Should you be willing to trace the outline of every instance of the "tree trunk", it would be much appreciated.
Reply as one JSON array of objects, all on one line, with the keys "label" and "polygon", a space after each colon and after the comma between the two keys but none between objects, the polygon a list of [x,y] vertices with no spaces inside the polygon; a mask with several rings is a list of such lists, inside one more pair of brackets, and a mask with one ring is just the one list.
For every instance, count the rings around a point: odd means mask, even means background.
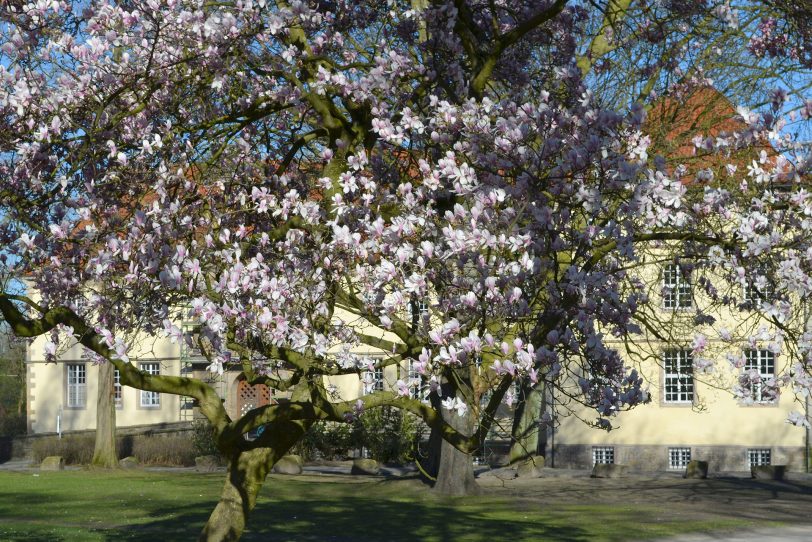
[{"label": "tree trunk", "polygon": [[534,386],[528,381],[524,381],[521,390],[521,395],[513,418],[511,445],[509,457],[510,464],[525,460],[539,453],[540,431],[539,421],[542,413],[543,403],[543,386],[539,384]]},{"label": "tree trunk", "polygon": [[18,367],[18,388],[19,396],[18,394],[17,414],[20,415],[27,413],[27,366],[25,362],[25,353],[22,349],[19,354],[17,365]]},{"label": "tree trunk", "polygon": [[268,474],[273,466],[306,432],[313,422],[282,422],[267,425],[265,431],[268,435],[263,440],[267,440],[265,447],[242,451],[236,450],[230,459],[228,474],[218,502],[199,537],[199,542],[218,542],[239,540],[243,533],[249,515],[256,504],[257,496]]},{"label": "tree trunk", "polygon": [[94,452],[91,464],[95,467],[104,468],[116,468],[118,464],[116,445],[116,418],[114,390],[114,365],[108,362],[98,365],[98,381],[96,433]]},{"label": "tree trunk", "polygon": [[[462,452],[441,438],[439,457],[436,481],[433,490],[444,495],[453,495],[457,496],[478,494],[481,490],[474,478],[473,465],[473,458],[471,454]],[[466,435],[472,434],[474,425],[473,415],[470,408],[464,416],[458,416],[456,411],[441,410],[444,420],[455,429]]]},{"label": "tree trunk", "polygon": [[[424,462],[426,472],[434,482],[433,491],[446,495],[467,495],[479,493],[480,489],[475,480],[473,469],[473,458],[471,454],[462,452],[444,440],[437,429],[432,428],[429,441],[428,459]],[[449,411],[441,406],[441,400],[450,397],[455,397],[459,394],[456,386],[466,386],[472,393],[471,380],[471,369],[452,369],[453,373],[449,374],[450,380],[443,383],[441,387],[442,398],[433,394],[431,399],[433,408],[440,412],[444,420],[455,429],[466,435],[472,435],[475,422],[471,404],[464,416],[459,416],[455,410]]]},{"label": "tree trunk", "polygon": [[249,513],[255,506],[258,493],[264,482],[265,478],[275,462],[273,449],[261,448],[239,453],[230,460],[228,475],[222,491],[219,501],[207,522],[200,536],[198,541],[214,542],[239,540],[244,530]]},{"label": "tree trunk", "polygon": [[417,461],[422,481],[433,485],[436,481],[438,473],[443,439],[439,430],[432,428],[430,432],[425,458],[418,458]]},{"label": "tree trunk", "polygon": [[18,384],[19,386],[19,392],[17,404],[17,414],[20,415],[26,413],[27,403],[27,388],[26,384],[27,368],[24,364],[21,369],[23,377]]}]

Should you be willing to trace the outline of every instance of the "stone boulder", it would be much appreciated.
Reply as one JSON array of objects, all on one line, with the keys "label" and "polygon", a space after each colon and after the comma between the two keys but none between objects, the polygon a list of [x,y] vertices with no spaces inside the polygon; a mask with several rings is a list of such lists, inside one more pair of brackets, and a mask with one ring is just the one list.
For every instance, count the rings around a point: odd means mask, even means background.
[{"label": "stone boulder", "polygon": [[628,468],[626,465],[614,464],[604,464],[598,463],[594,465],[591,475],[592,478],[612,478],[610,479],[622,478],[626,476]]},{"label": "stone boulder", "polygon": [[132,469],[139,468],[140,464],[137,458],[132,456],[128,456],[120,460],[119,463],[120,468],[125,469]]},{"label": "stone boulder", "polygon": [[522,478],[538,478],[543,476],[543,469],[545,460],[543,456],[533,456],[523,462],[519,463],[516,465],[517,477]]},{"label": "stone boulder", "polygon": [[354,460],[352,465],[351,474],[356,475],[376,475],[380,474],[380,465],[376,460],[359,458]]},{"label": "stone boulder", "polygon": [[195,457],[195,470],[198,472],[213,472],[219,469],[220,463],[219,457],[215,455],[204,455]]},{"label": "stone boulder", "polygon": [[786,465],[761,465],[751,467],[751,475],[753,479],[780,480],[784,480],[787,469]]},{"label": "stone boulder", "polygon": [[64,466],[65,464],[63,456],[47,456],[42,462],[40,466],[40,471],[59,471],[64,470]]},{"label": "stone boulder", "polygon": [[303,461],[301,457],[297,455],[286,455],[279,459],[273,468],[273,472],[278,474],[295,475],[301,474],[303,470]]},{"label": "stone boulder", "polygon": [[498,467],[477,474],[477,476],[485,478],[490,477],[494,477],[500,480],[512,480],[518,477],[517,469],[514,467]]},{"label": "stone boulder", "polygon": [[708,472],[708,461],[691,460],[688,464],[685,472],[683,476],[684,478],[693,479],[706,479]]}]

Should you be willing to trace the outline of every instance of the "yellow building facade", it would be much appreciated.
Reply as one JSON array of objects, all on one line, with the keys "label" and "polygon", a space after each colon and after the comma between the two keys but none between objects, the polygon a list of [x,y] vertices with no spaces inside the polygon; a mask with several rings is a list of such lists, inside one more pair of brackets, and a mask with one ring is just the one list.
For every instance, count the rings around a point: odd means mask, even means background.
[{"label": "yellow building facade", "polygon": [[[36,434],[91,430],[96,428],[96,404],[98,393],[98,366],[83,353],[83,348],[75,343],[59,348],[55,362],[47,362],[44,354],[47,337],[39,336],[28,345],[26,358],[27,376],[27,405],[28,433]],[[228,413],[234,420],[250,409],[270,403],[277,398],[274,391],[263,385],[249,385],[241,371],[227,370],[220,374],[207,371],[208,361],[186,346],[161,338],[136,337],[128,353],[130,360],[137,368],[156,374],[194,377],[209,383],[221,397]],[[116,383],[115,390],[117,427],[126,427],[191,421],[199,416],[190,398],[168,394],[159,394],[120,386]],[[360,370],[355,374],[325,377],[325,384],[336,398],[350,400],[375,390],[392,389],[398,379],[408,377],[408,365],[387,365],[375,371]],[[386,352],[370,348],[345,352],[337,345],[332,354],[348,353],[357,359],[375,362],[386,356]],[[393,341],[398,340],[394,334],[366,325],[364,333]],[[351,322],[352,316],[339,309],[334,317]]]},{"label": "yellow building facade", "polygon": [[[743,471],[755,464],[785,464],[795,471],[807,470],[808,430],[785,423],[790,412],[807,410],[791,392],[772,398],[757,393],[748,402],[730,392],[742,371],[757,370],[766,379],[784,372],[790,356],[770,351],[766,343],[745,344],[740,340],[745,334],[748,312],[726,310],[716,311],[714,324],[694,325],[697,309],[706,310],[712,302],[688,279],[683,282],[675,278],[673,265],[651,255],[639,268],[649,289],[651,318],[668,333],[646,332],[627,341],[607,341],[607,345],[620,351],[630,368],[635,368],[645,380],[651,402],[612,417],[613,428],[609,433],[584,423],[595,419],[595,411],[566,398],[564,393],[547,390],[543,410],[552,415],[539,451],[546,456],[548,467],[589,468],[596,462],[613,462],[648,471],[681,470],[690,459],[708,460],[712,471]],[[45,340],[42,336],[30,344],[27,359],[29,432],[38,434],[94,429],[96,424],[97,366],[83,356],[79,345],[60,350],[57,363],[46,363],[43,353]],[[221,376],[205,371],[206,361],[181,345],[160,339],[140,342],[128,354],[138,368],[163,374],[193,376],[207,381],[217,390],[232,418],[274,400],[273,392],[262,385],[250,386],[239,371],[225,371]],[[187,398],[116,387],[118,427],[190,421],[195,418],[195,405]],[[336,399],[350,400],[375,390],[393,389],[398,378],[407,381],[416,377],[406,362],[368,371],[362,367],[356,374],[325,377],[325,385]],[[336,345],[331,354],[375,362],[389,353],[371,348],[350,350]],[[395,334],[359,322],[359,331],[397,343]],[[697,333],[707,337],[708,344],[701,354],[694,351],[692,343]],[[499,409],[503,428],[510,428],[510,409]],[[729,342],[715,338],[720,328],[730,328],[732,337]],[[334,317],[350,324],[355,317],[338,309]],[[725,360],[738,352],[743,364],[738,369]],[[699,369],[698,358],[713,360],[712,369]],[[505,445],[491,442],[490,449],[505,451]],[[506,439],[504,431],[492,438]]]},{"label": "yellow building facade", "polygon": [[[660,247],[643,255],[637,272],[650,301],[639,313],[643,332],[624,341],[608,339],[606,345],[619,351],[627,367],[638,370],[650,395],[650,402],[612,416],[612,431],[598,430],[582,422],[596,420],[595,412],[551,391],[547,396],[547,408],[555,420],[547,430],[546,452],[548,464],[558,467],[590,467],[596,463],[620,463],[639,470],[682,470],[690,459],[707,461],[712,472],[749,470],[751,466],[766,464],[787,465],[795,472],[808,470],[809,429],[786,422],[791,412],[800,412],[809,420],[808,401],[795,395],[786,385],[776,397],[767,384],[787,373],[793,364],[791,355],[794,345],[784,343],[763,313],[771,300],[769,285],[761,284],[761,291],[750,278],[734,285],[717,276],[691,271],[690,257],[680,262],[667,254],[679,254],[679,247]],[[805,315],[799,314],[785,324],[802,328]],[[714,297],[698,284],[713,284]],[[741,380],[746,373],[752,377]]]}]

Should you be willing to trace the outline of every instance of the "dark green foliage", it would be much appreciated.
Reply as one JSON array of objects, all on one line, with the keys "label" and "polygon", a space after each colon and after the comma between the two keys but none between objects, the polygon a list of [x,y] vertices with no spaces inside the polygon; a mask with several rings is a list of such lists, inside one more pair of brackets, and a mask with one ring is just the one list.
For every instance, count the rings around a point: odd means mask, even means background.
[{"label": "dark green foliage", "polygon": [[24,414],[6,413],[6,415],[0,417],[0,436],[12,437],[25,434],[27,429],[26,424],[26,418]]},{"label": "dark green foliage", "polygon": [[402,463],[412,461],[417,442],[422,434],[422,422],[398,409],[386,407],[366,411],[359,419],[350,424],[323,422],[314,425],[297,447],[297,453],[307,460],[319,459],[332,460],[341,460],[352,456],[363,447],[371,458],[383,463],[393,462]]},{"label": "dark green foliage", "polygon": [[297,443],[293,452],[307,461],[320,459],[329,460],[341,460],[348,457],[350,450],[355,447],[355,440],[352,435],[352,426],[333,422],[320,422],[313,425],[302,440]]},{"label": "dark green foliage", "polygon": [[416,418],[398,409],[390,407],[383,407],[365,412],[360,419],[362,430],[361,440],[364,446],[368,451],[371,458],[383,463],[405,463],[413,460],[417,444],[422,432],[418,430],[418,422]]},{"label": "dark green foliage", "polygon": [[26,432],[25,407],[25,378],[26,370],[24,362],[25,358],[25,347],[24,343],[11,337],[0,321],[0,436],[15,436]]},{"label": "dark green foliage", "polygon": [[352,451],[360,446],[360,436],[359,425],[330,422],[322,422],[314,424],[297,446],[295,452],[306,460],[322,459],[327,460],[342,460],[350,456]]},{"label": "dark green foliage", "polygon": [[208,420],[204,419],[197,419],[192,424],[192,441],[194,446],[195,452],[197,456],[205,456],[209,455],[220,456],[220,453],[216,445],[214,435],[214,429]]}]

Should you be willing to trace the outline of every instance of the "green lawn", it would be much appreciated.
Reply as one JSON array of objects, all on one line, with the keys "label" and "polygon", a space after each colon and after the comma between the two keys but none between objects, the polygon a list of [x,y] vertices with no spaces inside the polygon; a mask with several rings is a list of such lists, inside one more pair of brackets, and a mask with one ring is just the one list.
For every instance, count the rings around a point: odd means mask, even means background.
[{"label": "green lawn", "polygon": [[[282,541],[403,541],[407,540],[509,542],[525,540],[588,541],[622,541],[662,537],[692,531],[739,529],[754,525],[754,521],[713,516],[694,518],[672,514],[668,504],[559,504],[539,498],[531,499],[498,495],[449,499],[429,494],[416,480],[386,481],[336,476],[287,478],[272,475],[266,483],[243,540]],[[0,472],[0,540],[52,541],[63,540],[119,540],[166,541],[194,539],[217,499],[224,474],[133,472],[66,471],[62,472]]]}]

